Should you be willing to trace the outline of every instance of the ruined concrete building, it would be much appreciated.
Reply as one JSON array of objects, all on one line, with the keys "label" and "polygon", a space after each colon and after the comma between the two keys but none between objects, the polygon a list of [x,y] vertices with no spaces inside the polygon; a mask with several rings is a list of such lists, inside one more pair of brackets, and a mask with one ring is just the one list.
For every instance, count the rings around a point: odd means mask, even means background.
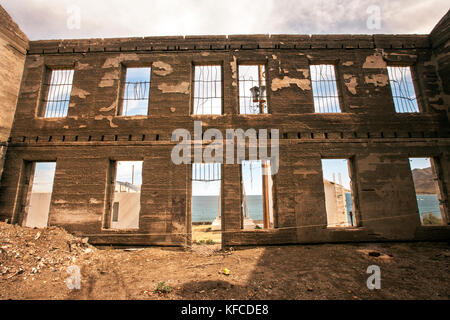
[{"label": "ruined concrete building", "polygon": [[[194,182],[218,182],[215,228],[222,230],[222,245],[227,246],[262,244],[449,239],[450,136],[449,115],[450,95],[449,12],[428,35],[269,35],[187,36],[108,39],[29,41],[5,11],[0,9],[0,129],[1,159],[0,220],[35,227],[55,225],[88,237],[95,244],[191,246]],[[278,129],[278,135],[269,134],[267,144],[279,139],[278,171],[272,175],[261,174],[273,169],[271,161],[240,158],[241,162],[175,164],[170,157],[174,146],[173,132],[180,127],[194,133],[194,120],[202,121],[202,130],[216,128],[225,136],[227,129]],[[340,160],[343,170],[338,172],[336,164],[326,175],[327,160]],[[261,217],[252,216],[252,201],[259,202]],[[258,181],[260,193],[252,193],[248,183]],[[434,201],[434,209],[428,209],[420,201]],[[204,141],[192,148],[205,148],[210,141]],[[247,152],[255,143],[249,140],[246,145]],[[243,177],[249,172],[256,172],[249,180]]]}]

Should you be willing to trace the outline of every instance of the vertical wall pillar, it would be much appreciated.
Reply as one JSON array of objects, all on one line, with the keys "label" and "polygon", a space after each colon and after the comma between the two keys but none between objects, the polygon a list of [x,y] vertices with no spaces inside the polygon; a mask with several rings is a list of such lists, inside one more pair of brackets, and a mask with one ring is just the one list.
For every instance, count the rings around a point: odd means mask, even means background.
[{"label": "vertical wall pillar", "polygon": [[224,231],[222,235],[222,245],[225,246],[229,243],[232,238],[232,234],[229,232],[240,231],[242,223],[241,194],[240,169],[240,164],[231,164],[233,165],[223,164],[222,187],[222,231]]},{"label": "vertical wall pillar", "polygon": [[365,228],[370,229],[372,233],[380,234],[391,239],[407,240],[413,238],[417,228],[420,226],[420,220],[412,175],[408,158],[402,155],[392,154],[381,155],[372,153],[364,157],[360,157],[356,160],[358,169],[358,179],[360,203],[360,225]]},{"label": "vertical wall pillar", "polygon": [[295,181],[295,207],[297,234],[298,241],[309,241],[314,240],[318,241],[322,240],[323,231],[326,230],[327,221],[322,171],[321,170],[321,161],[320,157],[302,157],[297,158],[292,170]]}]

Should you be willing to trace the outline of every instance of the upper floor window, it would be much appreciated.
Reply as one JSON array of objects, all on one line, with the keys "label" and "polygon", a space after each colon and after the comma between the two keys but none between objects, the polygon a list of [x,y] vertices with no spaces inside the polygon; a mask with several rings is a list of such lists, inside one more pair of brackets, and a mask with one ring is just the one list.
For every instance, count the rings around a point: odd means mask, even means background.
[{"label": "upper floor window", "polygon": [[218,115],[222,114],[222,69],[220,65],[203,65],[199,66],[195,66],[194,75],[193,113],[195,115]]},{"label": "upper floor window", "polygon": [[125,116],[148,115],[148,106],[150,85],[151,73],[151,68],[147,67],[141,68],[126,68],[126,77],[123,90],[123,100],[118,115]]},{"label": "upper floor window", "polygon": [[261,64],[257,65],[239,65],[239,96],[240,114],[268,114],[268,107],[266,91],[266,79],[265,66]]},{"label": "upper floor window", "polygon": [[44,90],[46,90],[45,98],[44,100],[45,110],[43,110],[42,115],[46,118],[51,118],[66,117],[68,113],[69,106],[73,80],[74,70],[72,69],[62,69],[58,70],[51,70],[48,79],[51,81],[44,81]]},{"label": "upper floor window", "polygon": [[408,113],[419,112],[419,109],[415,92],[413,80],[412,79],[411,68],[407,66],[388,66],[387,68],[389,76],[390,85],[393,97],[396,112],[401,113]]},{"label": "upper floor window", "polygon": [[337,87],[334,65],[326,64],[316,64],[310,66],[312,87],[314,99],[315,112],[320,113],[341,113],[340,102],[340,96]]}]

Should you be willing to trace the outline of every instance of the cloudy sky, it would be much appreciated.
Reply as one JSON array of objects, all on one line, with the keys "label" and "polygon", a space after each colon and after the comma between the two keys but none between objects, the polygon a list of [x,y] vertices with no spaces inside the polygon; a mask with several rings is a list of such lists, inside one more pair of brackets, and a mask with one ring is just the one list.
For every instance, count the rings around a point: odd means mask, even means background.
[{"label": "cloudy sky", "polygon": [[447,0],[250,0],[121,0],[0,0],[0,4],[6,9],[31,40],[45,39],[72,38],[147,36],[170,35],[237,34],[302,34],[357,33],[369,34],[376,33],[429,33],[433,27],[447,11],[449,7]]}]

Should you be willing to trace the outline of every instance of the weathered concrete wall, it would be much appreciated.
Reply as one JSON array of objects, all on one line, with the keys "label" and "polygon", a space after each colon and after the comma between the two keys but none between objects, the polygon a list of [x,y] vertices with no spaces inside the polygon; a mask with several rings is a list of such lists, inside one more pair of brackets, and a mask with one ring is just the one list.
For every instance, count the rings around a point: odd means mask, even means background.
[{"label": "weathered concrete wall", "polygon": [[[433,58],[437,66],[437,71],[441,81],[441,86],[442,94],[435,98],[443,105],[450,105],[450,33],[450,9],[446,15],[442,18],[432,31],[430,35],[430,39],[432,46]],[[450,114],[448,114],[449,118],[450,120]]]},{"label": "weathered concrete wall", "polygon": [[0,90],[0,144],[1,148],[0,153],[0,181],[2,176],[4,156],[6,152],[8,138],[9,138],[15,112],[24,66],[26,55],[26,51],[28,47],[28,39],[14,22],[5,10],[0,5],[0,81],[1,85]]},{"label": "weathered concrete wall", "polygon": [[[364,36],[333,36],[257,35],[252,36],[226,36],[33,41],[27,56],[24,76],[7,156],[0,202],[0,219],[20,218],[20,192],[25,161],[57,161],[57,165],[49,221],[50,225],[60,225],[72,232],[89,236],[92,242],[114,244],[142,244],[189,245],[191,228],[191,165],[173,165],[170,156],[174,143],[169,140],[174,129],[184,128],[193,133],[194,120],[203,120],[203,130],[215,127],[224,133],[227,128],[280,129],[280,168],[274,179],[274,230],[242,230],[240,164],[222,165],[222,220],[224,245],[350,241],[436,239],[449,238],[449,226],[425,228],[420,225],[408,156],[437,157],[440,161],[444,201],[448,209],[449,163],[449,136],[448,104],[437,98],[444,94],[429,36],[398,36],[386,35]],[[139,230],[113,230],[104,228],[106,189],[110,161],[144,161]],[[355,166],[353,177],[357,227],[348,229],[327,228],[321,158],[350,158]],[[220,63],[223,68],[223,116],[191,116],[193,64]],[[44,119],[35,116],[41,99],[45,67],[74,67],[75,71],[68,118]],[[269,109],[268,115],[239,115],[237,64],[256,61],[266,63]],[[148,116],[128,117],[116,116],[123,66],[152,66]],[[335,63],[342,102],[342,114],[315,114],[308,66],[315,62]],[[395,113],[386,67],[390,63],[411,64],[416,74],[421,112],[416,114]]]}]

